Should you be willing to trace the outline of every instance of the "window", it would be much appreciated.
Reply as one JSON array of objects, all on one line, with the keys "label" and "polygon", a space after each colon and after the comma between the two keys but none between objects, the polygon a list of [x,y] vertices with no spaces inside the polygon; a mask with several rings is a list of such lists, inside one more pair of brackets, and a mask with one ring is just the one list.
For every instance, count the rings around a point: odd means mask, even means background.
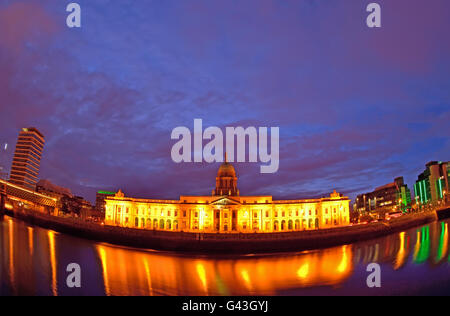
[{"label": "window", "polygon": [[296,216],[299,216],[299,211],[297,210],[296,212]]},{"label": "window", "polygon": [[175,217],[178,216],[178,212],[177,211],[173,212],[176,213],[174,215]]},{"label": "window", "polygon": [[139,225],[139,219],[137,218],[135,218],[135,227],[138,227]]},{"label": "window", "polygon": [[269,217],[269,213],[270,212],[266,211],[266,217]]},{"label": "window", "polygon": [[282,212],[282,217],[285,217],[285,211]]},{"label": "window", "polygon": [[168,216],[171,216],[171,211],[169,210],[168,212]]},{"label": "window", "polygon": [[310,209],[309,211],[309,215],[311,216],[312,215],[312,211]]},{"label": "window", "polygon": [[255,219],[256,218],[259,217],[256,215],[258,215],[256,211],[254,214]]},{"label": "window", "polygon": [[278,217],[278,212],[276,211],[275,213],[275,217]]},{"label": "window", "polygon": [[195,215],[193,216],[198,217],[198,212],[195,212]]},{"label": "window", "polygon": [[186,211],[183,211],[183,217],[186,217]]}]

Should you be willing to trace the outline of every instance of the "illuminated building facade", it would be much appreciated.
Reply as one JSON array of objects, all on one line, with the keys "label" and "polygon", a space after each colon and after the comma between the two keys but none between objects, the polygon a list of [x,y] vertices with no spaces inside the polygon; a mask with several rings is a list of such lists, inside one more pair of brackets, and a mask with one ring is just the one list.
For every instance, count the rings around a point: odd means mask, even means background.
[{"label": "illuminated building facade", "polygon": [[138,199],[124,196],[122,191],[105,199],[106,204],[105,225],[155,230],[220,233],[241,233],[297,231],[344,226],[349,224],[349,198],[343,196],[336,192],[325,198],[302,200],[273,200],[271,196],[240,196],[237,187],[237,176],[234,168],[230,163],[226,162],[220,166],[216,179],[216,187],[211,196],[181,196],[179,200]]},{"label": "illuminated building facade", "polygon": [[396,177],[393,183],[390,183],[377,188],[372,192],[358,195],[355,204],[355,210],[363,215],[373,214],[377,214],[382,218],[384,218],[384,213],[393,211],[395,209],[405,211],[411,207],[411,193],[408,187],[404,182],[404,177]]},{"label": "illuminated building facade", "polygon": [[19,134],[11,169],[10,178],[10,182],[19,185],[24,186],[30,189],[35,190],[40,167],[41,156],[45,142],[43,134],[39,132],[36,128],[30,127],[32,128],[23,128]]},{"label": "illuminated building facade", "polygon": [[419,175],[414,187],[415,190],[416,202],[421,205],[436,202],[441,200],[445,200],[450,188],[450,166],[449,162],[441,162],[433,161],[426,164],[426,170]]}]

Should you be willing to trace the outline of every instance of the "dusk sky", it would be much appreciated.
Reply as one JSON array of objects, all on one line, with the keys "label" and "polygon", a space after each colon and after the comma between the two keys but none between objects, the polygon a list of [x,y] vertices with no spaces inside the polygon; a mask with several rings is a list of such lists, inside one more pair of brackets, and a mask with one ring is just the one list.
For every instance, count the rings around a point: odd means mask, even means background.
[{"label": "dusk sky", "polygon": [[259,174],[260,163],[235,163],[241,195],[272,195],[276,198],[311,198],[328,194],[334,189],[352,197],[393,181],[396,176],[403,176],[410,187],[430,160],[450,160],[450,0],[402,0],[376,1],[382,6],[382,28],[370,30],[366,25],[366,5],[374,1],[356,0],[272,0],[179,0],[139,1],[79,0],[82,10],[82,28],[70,30],[66,25],[68,0],[0,1],[0,144],[10,144],[2,162],[10,166],[18,132],[23,127],[36,126],[47,137],[39,176],[93,201],[97,190],[122,190],[129,196],[153,198],[177,198],[181,195],[209,195],[214,187],[216,173],[220,164],[173,163],[170,153],[174,141],[170,139],[172,129],[178,126],[193,128],[193,119],[202,118],[204,127],[213,126],[278,126],[280,130],[280,168],[276,174]]}]

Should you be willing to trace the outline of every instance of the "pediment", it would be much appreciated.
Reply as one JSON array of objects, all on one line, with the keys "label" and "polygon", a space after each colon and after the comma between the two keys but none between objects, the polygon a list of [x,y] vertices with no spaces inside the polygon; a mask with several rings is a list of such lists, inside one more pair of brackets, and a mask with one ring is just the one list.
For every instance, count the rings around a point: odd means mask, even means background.
[{"label": "pediment", "polygon": [[239,201],[232,199],[228,197],[223,197],[211,202],[210,205],[240,205],[241,203]]}]

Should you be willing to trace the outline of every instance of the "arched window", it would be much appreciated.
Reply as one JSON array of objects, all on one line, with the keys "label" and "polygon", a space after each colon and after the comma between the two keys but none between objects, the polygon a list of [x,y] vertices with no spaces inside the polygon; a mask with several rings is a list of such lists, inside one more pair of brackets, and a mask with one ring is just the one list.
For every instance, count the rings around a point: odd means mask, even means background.
[{"label": "arched window", "polygon": [[295,222],[295,230],[299,230],[300,228],[300,221],[297,219]]},{"label": "arched window", "polygon": [[153,229],[157,229],[158,227],[158,223],[157,219],[154,219],[153,222]]},{"label": "arched window", "polygon": [[288,229],[291,230],[293,229],[293,221],[291,220],[289,220],[288,225]]},{"label": "arched window", "polygon": [[274,222],[274,231],[278,231],[279,229],[279,224],[277,220],[275,221]]},{"label": "arched window", "polygon": [[162,218],[160,221],[160,227],[158,228],[163,229],[164,229],[164,221]]},{"label": "arched window", "polygon": [[283,232],[286,228],[286,223],[284,219],[281,223],[281,229]]},{"label": "arched window", "polygon": [[151,228],[152,224],[151,226],[152,223],[150,218],[148,218],[146,224],[147,222],[147,229],[151,229],[152,227]]},{"label": "arched window", "polygon": [[179,229],[178,222],[177,220],[174,220],[173,225],[174,226],[174,230],[178,230]]},{"label": "arched window", "polygon": [[135,227],[139,227],[139,218],[136,217],[135,220]]},{"label": "arched window", "polygon": [[315,220],[315,228],[318,229],[319,229],[319,220],[317,217]]},{"label": "arched window", "polygon": [[145,220],[143,217],[141,220],[141,227],[144,228],[145,228]]},{"label": "arched window", "polygon": [[172,229],[171,220],[167,220],[167,222],[166,229],[171,230]]}]

